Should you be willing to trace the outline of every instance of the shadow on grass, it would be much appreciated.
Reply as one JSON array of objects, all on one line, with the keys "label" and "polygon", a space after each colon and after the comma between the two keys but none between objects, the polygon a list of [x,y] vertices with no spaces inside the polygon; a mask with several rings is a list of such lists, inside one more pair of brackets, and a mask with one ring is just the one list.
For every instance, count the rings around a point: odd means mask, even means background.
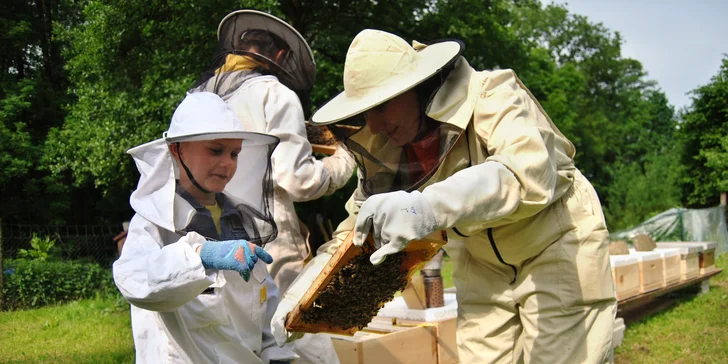
[{"label": "shadow on grass", "polygon": [[135,360],[133,347],[131,350],[124,350],[118,349],[114,351],[107,351],[101,350],[96,352],[72,353],[57,353],[57,355],[45,353],[41,355],[31,357],[27,357],[21,360],[15,360],[7,361],[0,359],[0,363],[76,363],[101,364],[134,363]]},{"label": "shadow on grass", "polygon": [[699,296],[701,290],[699,285],[696,285],[683,288],[656,298],[656,299],[646,304],[618,314],[618,316],[623,318],[628,329],[631,326],[642,324],[656,317],[668,316],[677,308],[682,304],[692,301]]}]

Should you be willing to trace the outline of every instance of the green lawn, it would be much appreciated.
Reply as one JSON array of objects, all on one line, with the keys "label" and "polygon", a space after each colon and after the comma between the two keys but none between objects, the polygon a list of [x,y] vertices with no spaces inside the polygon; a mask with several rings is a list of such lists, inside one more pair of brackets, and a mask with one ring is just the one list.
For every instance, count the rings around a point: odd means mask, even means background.
[{"label": "green lawn", "polygon": [[86,300],[60,306],[48,307],[32,310],[0,313],[0,363],[134,363],[134,353],[128,306],[125,302],[112,297]]},{"label": "green lawn", "polygon": [[[128,307],[126,303],[115,298],[97,298],[59,306],[26,311],[0,312],[0,363],[133,363],[134,355]],[[696,296],[695,290],[686,290],[672,296],[676,304],[655,314],[646,316],[627,327],[624,343],[616,350],[616,363],[728,363],[728,273],[724,272],[712,279],[710,293]],[[445,286],[451,286],[452,260],[446,259],[442,267]],[[717,265],[725,269],[728,265],[727,254],[717,260]]]}]

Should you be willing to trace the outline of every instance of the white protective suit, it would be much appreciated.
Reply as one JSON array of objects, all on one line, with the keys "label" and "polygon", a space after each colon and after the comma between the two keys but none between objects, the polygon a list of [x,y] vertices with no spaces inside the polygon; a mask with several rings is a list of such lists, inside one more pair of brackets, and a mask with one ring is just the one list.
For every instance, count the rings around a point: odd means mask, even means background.
[{"label": "white protective suit", "polygon": [[[141,175],[140,182],[130,201],[137,214],[131,220],[125,246],[120,257],[113,265],[114,281],[124,297],[132,304],[131,313],[137,363],[267,363],[271,360],[294,360],[298,356],[288,347],[278,347],[270,333],[270,319],[278,303],[278,291],[263,262],[258,260],[247,283],[236,271],[206,270],[194,249],[206,240],[195,232],[184,233],[184,229],[192,220],[196,210],[184,198],[175,193],[175,176],[179,171],[169,152],[168,145],[164,138],[136,147],[129,151],[134,158]],[[241,165],[229,186],[244,186],[246,175],[244,150],[239,158]],[[260,179],[252,185],[260,188]]]},{"label": "white protective suit", "polygon": [[[281,292],[285,292],[303,268],[311,253],[307,240],[307,231],[296,215],[294,202],[314,200],[341,188],[353,172],[354,161],[340,148],[336,155],[319,160],[312,156],[312,148],[307,138],[302,108],[297,95],[271,75],[258,75],[245,81],[236,92],[222,97],[236,112],[247,130],[274,135],[281,139],[272,156],[273,179],[275,183],[273,212],[278,231],[278,237],[264,248],[275,260],[268,268]],[[326,336],[309,334],[294,342],[296,353],[302,356],[298,363],[339,363],[330,339]]]},{"label": "white protective suit", "polygon": [[[563,136],[531,94],[511,70],[477,72],[461,57],[426,109],[427,117],[459,127],[463,133],[427,182],[416,189],[422,193],[404,194],[432,211],[434,229],[448,229],[448,243],[445,248],[454,261],[453,280],[457,288],[459,361],[463,363],[601,363],[609,360],[616,303],[607,247],[607,231],[599,200],[592,186],[573,164],[574,146]],[[316,260],[332,255],[348,233],[355,228],[357,214],[367,198],[361,184],[346,206],[350,216],[338,226],[334,240],[320,248]],[[280,342],[283,318],[296,299],[286,294],[273,319],[273,333]],[[363,67],[351,76],[376,72],[369,59],[352,67]],[[301,293],[312,280],[301,278],[288,292]],[[366,39],[352,41],[352,48],[366,43]],[[316,277],[307,267],[301,277]],[[400,207],[392,194],[389,203]],[[311,269],[320,269],[324,264],[311,264]],[[403,231],[413,228],[409,225],[398,227]]]}]

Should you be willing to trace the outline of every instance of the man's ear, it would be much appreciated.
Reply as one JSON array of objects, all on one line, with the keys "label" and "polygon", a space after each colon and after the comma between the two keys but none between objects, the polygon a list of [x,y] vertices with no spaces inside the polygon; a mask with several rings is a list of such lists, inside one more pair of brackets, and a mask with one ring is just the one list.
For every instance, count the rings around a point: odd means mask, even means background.
[{"label": "man's ear", "polygon": [[280,49],[275,56],[274,60],[276,64],[280,65],[280,60],[283,59],[283,55],[284,55],[286,51],[284,49]]}]

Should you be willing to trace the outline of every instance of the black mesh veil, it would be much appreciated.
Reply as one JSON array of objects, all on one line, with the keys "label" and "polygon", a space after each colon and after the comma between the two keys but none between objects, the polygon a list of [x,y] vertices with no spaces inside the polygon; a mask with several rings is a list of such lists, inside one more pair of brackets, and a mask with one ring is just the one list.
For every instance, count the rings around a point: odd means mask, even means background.
[{"label": "black mesh veil", "polygon": [[202,74],[193,87],[192,91],[207,91],[216,93],[224,99],[235,91],[249,78],[263,74],[275,75],[281,83],[298,94],[307,117],[310,110],[309,96],[315,80],[316,67],[311,49],[301,34],[283,20],[263,12],[252,10],[240,10],[229,14],[221,22],[218,29],[218,44],[215,51],[210,69]]},{"label": "black mesh veil", "polygon": [[[223,206],[222,216],[229,224],[234,239],[244,239],[255,244],[262,246],[274,240],[277,236],[277,229],[273,213],[273,184],[272,175],[271,156],[280,139],[271,135],[249,132],[242,140],[240,152],[237,159],[237,170],[222,192],[227,200]],[[174,163],[175,179],[179,180],[180,173],[187,173],[190,179],[197,178],[178,163]],[[179,142],[215,139],[214,135],[199,135],[184,139]]]},{"label": "black mesh veil", "polygon": [[[270,161],[272,153],[278,143],[256,145],[256,143],[246,144],[245,140],[240,154],[237,173],[229,183],[230,197],[242,219],[242,226],[248,236],[248,241],[262,246],[274,240],[277,236],[277,228],[273,214],[273,191],[272,170]],[[254,172],[255,168],[259,171]]]}]

